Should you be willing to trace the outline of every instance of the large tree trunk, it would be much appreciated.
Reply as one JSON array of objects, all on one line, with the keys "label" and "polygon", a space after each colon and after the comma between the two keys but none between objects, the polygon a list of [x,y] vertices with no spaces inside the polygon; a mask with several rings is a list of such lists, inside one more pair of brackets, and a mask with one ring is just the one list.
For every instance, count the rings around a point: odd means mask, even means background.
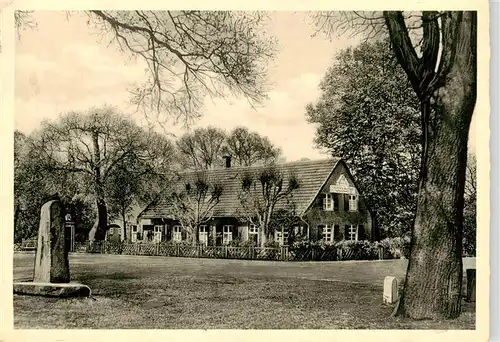
[{"label": "large tree trunk", "polygon": [[127,227],[126,220],[126,212],[123,210],[121,214],[123,223],[123,239],[126,243],[127,236],[127,232],[126,231]]},{"label": "large tree trunk", "polygon": [[94,153],[94,186],[96,199],[98,228],[95,235],[95,240],[104,240],[107,229],[107,206],[105,201],[104,192],[104,187],[102,183],[100,160],[100,148],[98,139],[99,137],[97,132],[94,132],[92,136]]},{"label": "large tree trunk", "polygon": [[409,262],[403,293],[399,305],[398,313],[416,319],[429,318],[433,319],[454,318],[460,315],[461,309],[462,275],[462,238],[465,176],[467,157],[468,134],[476,99],[476,14],[472,12],[453,12],[443,29],[443,41],[448,43],[443,48],[442,57],[445,70],[429,98],[422,97],[422,111],[424,140],[416,217],[413,229]]},{"label": "large tree trunk", "polygon": [[196,224],[193,228],[191,239],[191,243],[193,247],[197,245],[199,232],[199,226],[197,225]]}]

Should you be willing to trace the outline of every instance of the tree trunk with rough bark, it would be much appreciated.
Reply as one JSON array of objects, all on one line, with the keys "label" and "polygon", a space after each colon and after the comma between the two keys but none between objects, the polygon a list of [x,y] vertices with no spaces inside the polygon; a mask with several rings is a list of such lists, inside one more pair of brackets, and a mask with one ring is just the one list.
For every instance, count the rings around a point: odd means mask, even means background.
[{"label": "tree trunk with rough bark", "polygon": [[122,215],[123,227],[123,241],[127,242],[126,241],[127,237],[127,233],[126,231],[127,227],[126,220],[126,211],[124,210],[122,210],[121,217]]},{"label": "tree trunk with rough bark", "polygon": [[96,199],[97,211],[98,228],[95,234],[95,240],[104,240],[107,229],[107,206],[105,201],[104,192],[104,187],[102,183],[100,160],[101,160],[100,154],[99,137],[98,133],[94,132],[92,136],[94,153],[94,186]]},{"label": "tree trunk with rough bark", "polygon": [[200,226],[196,225],[193,227],[191,239],[191,243],[193,247],[197,245],[198,239],[198,235],[199,227]]},{"label": "tree trunk with rough bark", "polygon": [[[410,52],[406,39],[407,31],[398,12],[385,12],[386,23],[389,29],[396,56],[409,78],[421,101],[422,111],[423,145],[417,209],[412,235],[409,262],[403,292],[396,314],[418,319],[445,319],[458,317],[461,313],[462,271],[462,235],[465,177],[469,128],[476,101],[476,66],[477,18],[475,12],[448,12],[441,16],[441,24],[428,13],[424,13],[423,19],[428,19],[424,27],[424,48],[423,57],[419,59]],[[438,70],[434,70],[440,45],[442,49]]]}]

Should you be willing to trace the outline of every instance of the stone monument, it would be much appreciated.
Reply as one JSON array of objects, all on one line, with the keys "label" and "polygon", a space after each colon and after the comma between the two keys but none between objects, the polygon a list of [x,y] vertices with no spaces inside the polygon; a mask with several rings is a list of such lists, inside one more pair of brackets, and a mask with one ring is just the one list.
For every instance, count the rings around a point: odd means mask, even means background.
[{"label": "stone monument", "polygon": [[383,299],[384,303],[388,303],[391,304],[395,303],[398,299],[398,283],[396,278],[391,276],[387,276],[384,280]]},{"label": "stone monument", "polygon": [[21,294],[56,296],[64,297],[77,296],[90,296],[90,288],[84,285],[70,282],[69,261],[68,257],[70,245],[69,240],[66,236],[66,224],[64,218],[64,209],[61,201],[56,199],[49,201],[43,205],[41,209],[37,248],[35,258],[33,282],[26,282],[14,283],[14,293]]},{"label": "stone monument", "polygon": [[36,253],[34,271],[34,282],[69,283],[70,279],[69,269],[68,248],[66,241],[65,224],[63,217],[63,209],[60,201],[52,200],[43,205],[41,211],[38,239],[38,245]]}]

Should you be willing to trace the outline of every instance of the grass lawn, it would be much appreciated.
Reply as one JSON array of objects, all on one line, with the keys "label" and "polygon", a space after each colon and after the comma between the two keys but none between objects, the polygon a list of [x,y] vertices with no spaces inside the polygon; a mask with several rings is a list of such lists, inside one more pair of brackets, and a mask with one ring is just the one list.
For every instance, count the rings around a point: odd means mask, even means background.
[{"label": "grass lawn", "polygon": [[[45,328],[160,329],[344,329],[475,329],[475,304],[464,303],[463,314],[458,319],[444,322],[410,320],[390,317],[393,308],[382,303],[383,278],[387,275],[393,275],[403,280],[406,264],[404,260],[353,262],[281,262],[151,257],[87,254],[71,254],[70,259],[71,280],[91,286],[93,298],[77,299],[62,299],[14,295],[14,324],[17,329]],[[32,281],[34,253],[16,253],[14,257],[14,281]]]}]

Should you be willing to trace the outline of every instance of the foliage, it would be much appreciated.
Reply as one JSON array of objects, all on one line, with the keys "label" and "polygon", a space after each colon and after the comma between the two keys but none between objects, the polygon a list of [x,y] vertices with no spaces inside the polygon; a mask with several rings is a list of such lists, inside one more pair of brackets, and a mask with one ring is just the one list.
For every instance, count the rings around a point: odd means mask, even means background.
[{"label": "foliage", "polygon": [[[165,137],[144,129],[117,113],[112,107],[93,108],[86,113],[72,112],[61,115],[56,122],[44,122],[39,130],[33,133],[24,141],[19,134],[17,139],[19,148],[16,158],[21,161],[15,168],[15,187],[19,205],[33,205],[39,210],[43,197],[57,192],[63,197],[70,199],[78,195],[92,198],[97,206],[96,214],[99,225],[99,238],[103,238],[107,227],[107,201],[110,197],[115,200],[121,200],[120,186],[126,186],[120,173],[126,169],[129,174],[129,180],[146,182],[151,186],[156,177],[163,178],[167,177],[173,155],[173,146]],[[130,188],[129,183],[129,189],[137,190],[134,195],[138,196],[139,187]],[[37,219],[33,209],[28,216]],[[21,203],[21,198],[30,198],[29,202],[25,200]]]},{"label": "foliage", "polygon": [[70,213],[75,226],[75,241],[79,242],[83,242],[88,239],[88,235],[93,224],[95,220],[95,209],[89,199],[85,197],[77,195],[71,199],[67,202],[68,212]]},{"label": "foliage", "polygon": [[379,242],[372,242],[367,240],[363,241],[358,241],[344,240],[333,242],[327,242],[322,240],[316,241],[303,240],[294,242],[290,247],[290,251],[310,250],[312,249],[324,251],[332,251],[342,249],[345,255],[347,253],[351,253],[359,260],[365,260],[378,259],[380,249],[383,248],[384,254],[384,259],[398,259],[402,257],[408,258],[409,254],[410,239],[407,236],[403,238],[399,237],[391,238],[387,238]]},{"label": "foliage", "polygon": [[387,238],[380,241],[379,245],[384,248],[386,253],[395,258],[402,257],[408,258],[410,250],[410,236],[405,236],[403,237]]},{"label": "foliage", "polygon": [[389,41],[365,42],[341,51],[336,57],[333,65],[327,72],[320,85],[322,93],[318,101],[307,106],[307,117],[310,122],[318,124],[315,139],[317,145],[327,149],[334,155],[343,157],[353,174],[367,204],[376,218],[378,225],[384,229],[387,236],[399,236],[410,230],[416,206],[417,183],[420,158],[420,125],[418,100],[413,92],[404,72],[391,52]]},{"label": "foliage", "polygon": [[48,170],[46,161],[42,160],[38,152],[34,147],[34,142],[31,136],[26,136],[19,131],[15,131],[14,136],[14,241],[19,241],[37,234],[39,223],[41,206],[55,194],[59,197],[66,201],[70,200],[78,194],[78,183],[82,178],[71,176],[58,170]]},{"label": "foliage", "polygon": [[385,25],[394,55],[404,71],[419,102],[422,133],[422,151],[418,182],[418,203],[412,232],[411,253],[403,292],[396,314],[417,319],[456,319],[461,313],[461,298],[462,278],[461,259],[463,248],[464,183],[467,164],[466,156],[470,125],[475,108],[477,95],[477,21],[478,15],[476,11],[425,11],[419,12],[385,11],[379,14],[365,16],[353,11],[355,17],[361,18],[361,26],[355,26],[353,31],[359,33],[359,27]]}]

